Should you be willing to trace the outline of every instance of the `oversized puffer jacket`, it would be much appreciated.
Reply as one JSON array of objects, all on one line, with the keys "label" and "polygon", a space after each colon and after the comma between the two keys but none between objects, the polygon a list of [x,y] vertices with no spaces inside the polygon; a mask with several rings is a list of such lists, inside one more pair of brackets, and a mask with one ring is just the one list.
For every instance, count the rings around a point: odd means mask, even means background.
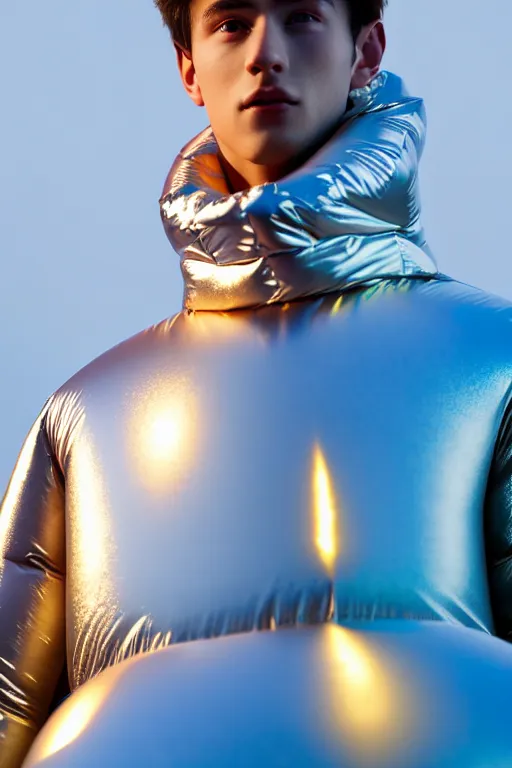
[{"label": "oversized puffer jacket", "polygon": [[223,177],[213,134],[207,129],[179,154],[160,201],[165,229],[182,260],[186,309],[107,352],[73,377],[49,399],[28,436],[4,498],[0,516],[0,765],[17,768],[46,717],[59,675],[66,667],[71,690],[129,657],[195,639],[258,630],[387,617],[453,622],[507,638],[511,630],[512,444],[511,437],[512,305],[439,273],[424,238],[419,216],[417,170],[426,132],[422,101],[408,96],[399,78],[384,71],[366,88],[352,93],[350,107],[336,135],[303,167],[282,181],[230,195]]}]

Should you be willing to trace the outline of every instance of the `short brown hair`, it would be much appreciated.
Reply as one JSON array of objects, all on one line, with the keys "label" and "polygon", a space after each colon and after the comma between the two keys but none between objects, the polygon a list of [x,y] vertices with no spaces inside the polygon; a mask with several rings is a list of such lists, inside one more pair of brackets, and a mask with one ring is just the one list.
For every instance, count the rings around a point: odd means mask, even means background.
[{"label": "short brown hair", "polygon": [[[187,51],[191,51],[191,35],[190,0],[154,0],[155,5],[160,12],[164,23],[168,28],[174,42]],[[345,0],[349,9],[352,32],[354,39],[362,27],[381,17],[388,0]]]}]

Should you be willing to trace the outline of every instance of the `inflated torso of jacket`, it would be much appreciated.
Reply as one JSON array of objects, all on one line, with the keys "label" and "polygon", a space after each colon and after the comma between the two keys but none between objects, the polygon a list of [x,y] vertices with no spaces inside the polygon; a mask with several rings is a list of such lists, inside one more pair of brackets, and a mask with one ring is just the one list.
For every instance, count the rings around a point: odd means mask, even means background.
[{"label": "inflated torso of jacket", "polygon": [[[423,142],[422,102],[406,97],[396,77],[385,73],[359,96],[363,101],[328,150],[351,158],[346,162],[316,161],[289,182],[230,196],[191,182],[206,168],[213,176],[210,133],[181,154],[162,198],[163,220],[184,262],[185,310],[114,348],[83,369],[49,399],[25,443],[1,509],[0,630],[2,765],[17,766],[46,716],[59,674],[66,663],[72,690],[119,661],[175,643],[247,631],[380,618],[446,620],[506,637],[511,627],[509,558],[511,533],[509,404],[512,378],[512,304],[437,273],[416,216],[415,163]],[[322,203],[313,182],[324,184]]]}]

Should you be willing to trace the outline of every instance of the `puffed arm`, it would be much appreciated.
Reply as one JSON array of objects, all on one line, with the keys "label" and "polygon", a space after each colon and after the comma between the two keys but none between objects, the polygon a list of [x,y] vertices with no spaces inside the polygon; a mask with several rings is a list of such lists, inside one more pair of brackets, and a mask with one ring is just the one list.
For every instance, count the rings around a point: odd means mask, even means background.
[{"label": "puffed arm", "polygon": [[499,433],[489,478],[485,515],[486,548],[489,572],[489,583],[491,603],[494,617],[496,634],[506,640],[512,640],[512,398],[506,410]]},{"label": "puffed arm", "polygon": [[47,717],[50,703],[65,660],[65,555],[63,479],[51,450],[46,429],[48,403],[26,439],[0,508],[0,768],[19,768],[33,740]]}]

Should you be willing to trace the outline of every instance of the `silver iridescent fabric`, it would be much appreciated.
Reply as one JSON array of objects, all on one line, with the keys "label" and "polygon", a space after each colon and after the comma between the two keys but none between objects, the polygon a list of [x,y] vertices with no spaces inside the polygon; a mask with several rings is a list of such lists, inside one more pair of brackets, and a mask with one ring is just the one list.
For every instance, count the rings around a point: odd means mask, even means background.
[{"label": "silver iridescent fabric", "polygon": [[[228,767],[259,768],[475,768],[512,765],[509,703],[512,686],[512,650],[501,638],[512,638],[512,304],[436,272],[420,224],[416,181],[425,127],[422,101],[407,97],[399,79],[386,72],[356,94],[339,134],[301,170],[281,182],[236,195],[227,194],[211,135],[205,133],[179,155],[161,203],[167,230],[184,263],[186,309],[121,343],[86,366],[50,396],[28,434],[0,508],[0,768]],[[61,674],[72,694],[47,722]],[[189,311],[215,307],[233,311]]]},{"label": "silver iridescent fabric", "polygon": [[169,174],[161,201],[162,220],[171,244],[180,255],[185,287],[185,306],[190,309],[221,310],[269,304],[351,287],[371,279],[436,273],[436,267],[421,226],[417,179],[418,165],[425,139],[425,114],[422,99],[409,97],[400,77],[383,71],[365,88],[350,92],[349,107],[335,136],[301,168],[279,182],[261,185],[230,195],[219,160],[218,147],[210,127],[203,131],[182,149]]}]

